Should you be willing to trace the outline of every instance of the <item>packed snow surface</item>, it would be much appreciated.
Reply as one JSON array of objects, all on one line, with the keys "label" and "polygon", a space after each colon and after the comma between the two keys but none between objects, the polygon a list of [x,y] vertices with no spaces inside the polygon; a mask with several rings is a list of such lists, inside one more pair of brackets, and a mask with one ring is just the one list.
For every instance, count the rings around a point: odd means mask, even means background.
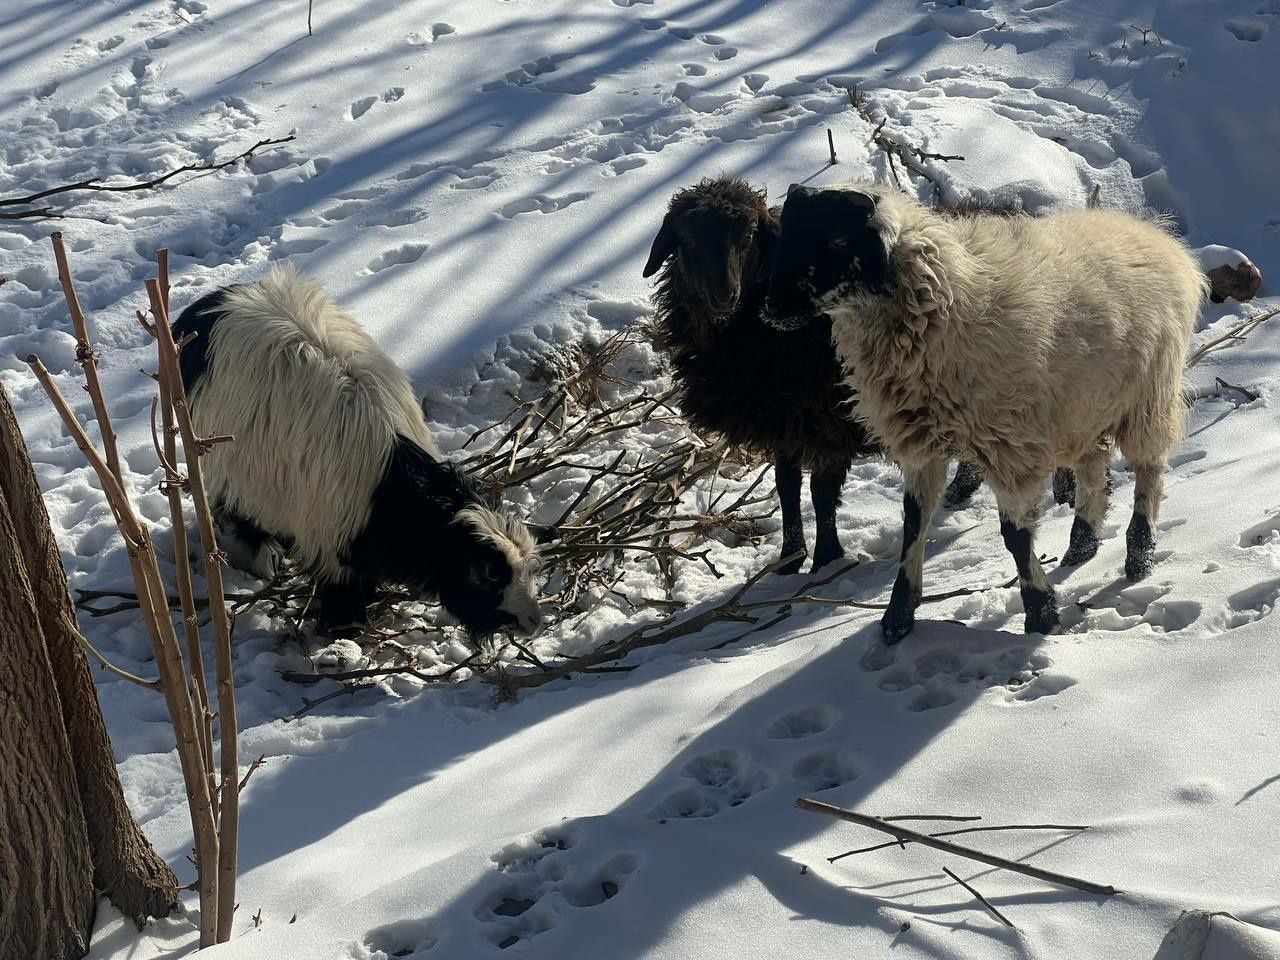
[{"label": "packed snow surface", "polygon": [[[1280,320],[1210,353],[1186,374],[1197,398],[1167,479],[1153,576],[1129,585],[1122,564],[1133,479],[1119,462],[1100,555],[1078,569],[1050,569],[1064,612],[1060,636],[1023,636],[1017,590],[997,587],[924,607],[915,633],[887,651],[873,610],[810,606],[736,643],[729,624],[633,659],[634,671],[563,680],[501,706],[478,679],[427,689],[403,677],[283,720],[333,684],[301,688],[278,674],[310,663],[275,625],[246,616],[235,651],[244,762],[267,757],[244,791],[236,936],[212,957],[365,960],[522,956],[566,960],[735,957],[1151,958],[1183,910],[1225,911],[1253,926],[1210,933],[1204,957],[1279,957],[1280,669],[1274,618],[1280,591],[1280,428],[1274,411]],[[255,279],[283,259],[320,278],[410,374],[446,452],[508,408],[537,355],[648,315],[642,265],[671,193],[708,174],[741,173],[780,202],[789,183],[892,176],[849,92],[892,134],[946,160],[923,161],[947,197],[1015,198],[1035,213],[1087,203],[1167,211],[1197,249],[1249,256],[1267,280],[1254,303],[1206,304],[1194,348],[1267,308],[1280,264],[1280,111],[1274,99],[1280,28],[1278,0],[970,0],[966,4],[888,0],[315,0],[311,37],[303,0],[29,0],[0,10],[0,199],[101,175],[119,183],[235,155],[263,139],[295,138],[223,171],[180,176],[157,190],[51,196],[60,221],[0,221],[0,380],[15,402],[74,588],[131,589],[123,549],[100,488],[22,361],[37,352],[87,418],[70,329],[47,236],[61,228],[94,330],[132,492],[173,560],[149,426],[152,349],[135,319],[158,246],[172,250],[175,309],[222,283]],[[160,852],[189,881],[190,826],[162,698],[100,673],[98,686],[130,804]],[[825,860],[884,836],[793,808],[799,795],[874,814],[979,814],[985,823],[1087,824],[1088,831],[975,834],[960,842],[1121,889],[1097,898],[915,846]],[[887,597],[900,544],[900,476],[889,463],[855,464],[840,517],[845,547],[860,563],[823,592],[871,601]],[[1013,574],[987,489],[968,506],[936,517],[925,572],[927,593],[1003,584]],[[195,949],[194,897],[183,914],[136,929],[103,901],[92,954],[95,960],[174,958]],[[720,598],[777,555],[777,523],[761,546],[710,544],[722,581],[694,563],[679,569],[673,596],[692,605]],[[96,645],[126,669],[154,671],[143,625],[129,612],[81,620]],[[581,652],[635,619],[619,605],[539,641],[540,656]],[[1048,501],[1037,546],[1051,557],[1065,548],[1072,514]],[[1006,928],[940,870],[949,865],[1016,924]],[[457,663],[468,651],[447,643],[423,648],[437,664]],[[760,585],[761,597],[802,589],[805,575]],[[516,495],[522,508],[557,514],[535,491]],[[637,596],[658,579],[638,563]]]}]

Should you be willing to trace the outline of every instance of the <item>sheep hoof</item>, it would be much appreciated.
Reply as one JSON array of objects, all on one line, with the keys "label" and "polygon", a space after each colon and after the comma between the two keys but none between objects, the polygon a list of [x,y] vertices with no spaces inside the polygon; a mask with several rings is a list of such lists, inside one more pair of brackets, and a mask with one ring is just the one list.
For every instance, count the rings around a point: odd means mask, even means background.
[{"label": "sheep hoof", "polygon": [[826,550],[816,549],[811,562],[810,572],[815,572],[828,565],[836,561],[844,559],[845,555],[843,549],[838,546],[832,550]]},{"label": "sheep hoof", "polygon": [[1128,580],[1133,581],[1141,580],[1149,576],[1155,563],[1154,552],[1154,538],[1148,518],[1142,514],[1134,514],[1126,534],[1127,548],[1125,567],[1125,573]]},{"label": "sheep hoof", "polygon": [[1055,595],[1051,590],[1046,591],[1026,586],[1021,592],[1024,606],[1025,619],[1024,624],[1024,633],[1050,634],[1056,631],[1060,624]]},{"label": "sheep hoof", "polygon": [[1060,562],[1060,566],[1075,566],[1091,560],[1097,553],[1099,548],[1099,541],[1090,524],[1080,516],[1075,516],[1070,536],[1069,547]]},{"label": "sheep hoof", "polygon": [[[775,572],[779,575],[791,575],[798,574],[806,557],[803,555],[798,557],[794,560],[778,568]],[[780,559],[805,548],[801,547],[788,548],[784,546],[778,558]]]},{"label": "sheep hoof", "polygon": [[914,624],[914,612],[919,590],[913,591],[904,572],[900,570],[894,586],[888,608],[882,618],[881,625],[886,646],[892,646],[912,631]]}]

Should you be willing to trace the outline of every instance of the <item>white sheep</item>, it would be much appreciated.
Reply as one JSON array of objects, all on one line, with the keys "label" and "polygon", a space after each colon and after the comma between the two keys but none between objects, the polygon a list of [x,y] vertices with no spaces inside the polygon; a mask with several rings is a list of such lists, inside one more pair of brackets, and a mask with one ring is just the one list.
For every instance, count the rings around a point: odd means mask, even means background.
[{"label": "white sheep", "polygon": [[882,625],[887,644],[910,632],[921,593],[925,533],[943,486],[948,458],[971,458],[983,468],[998,501],[1003,539],[1017,566],[1027,632],[1051,632],[1058,624],[1056,598],[1033,549],[1037,501],[1054,464],[1071,464],[1077,481],[1076,515],[1063,565],[1079,564],[1094,556],[1107,503],[1106,473],[1112,437],[1136,474],[1135,507],[1127,533],[1126,577],[1145,578],[1154,563],[1154,534],[1168,451],[1181,439],[1184,409],[1179,391],[1187,346],[1208,283],[1196,262],[1162,220],[1148,221],[1119,211],[1092,209],[1042,216],[942,215],[880,184],[854,183],[821,190],[793,186],[785,202],[767,304],[775,324],[785,327],[825,310],[833,318],[833,339],[860,397],[856,412],[902,467],[905,483],[903,560]]}]

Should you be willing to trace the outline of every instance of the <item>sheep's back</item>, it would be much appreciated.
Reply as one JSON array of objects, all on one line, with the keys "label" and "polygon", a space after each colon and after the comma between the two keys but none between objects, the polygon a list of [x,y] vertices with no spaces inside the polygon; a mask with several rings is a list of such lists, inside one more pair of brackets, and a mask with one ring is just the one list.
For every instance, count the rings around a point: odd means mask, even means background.
[{"label": "sheep's back", "polygon": [[292,537],[301,561],[316,571],[339,577],[344,549],[367,524],[372,496],[384,475],[396,437],[404,436],[432,454],[436,452],[406,377],[351,318],[341,313],[316,285],[292,275],[278,273],[261,283],[231,289],[209,337],[207,370],[196,383],[191,402],[197,432],[235,435],[234,443],[217,447],[206,463],[211,491],[271,533]]}]

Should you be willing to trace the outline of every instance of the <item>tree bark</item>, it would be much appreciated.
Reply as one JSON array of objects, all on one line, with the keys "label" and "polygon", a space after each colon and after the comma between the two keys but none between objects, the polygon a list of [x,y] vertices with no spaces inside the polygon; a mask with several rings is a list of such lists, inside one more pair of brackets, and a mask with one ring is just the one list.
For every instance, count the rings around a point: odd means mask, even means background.
[{"label": "tree bark", "polygon": [[164,916],[177,905],[177,879],[164,861],[157,856],[126,805],[87,660],[77,641],[77,627],[63,568],[36,480],[8,398],[0,387],[0,660],[6,667],[0,674],[0,956],[79,957],[86,953],[97,890],[140,925],[147,916]]}]

